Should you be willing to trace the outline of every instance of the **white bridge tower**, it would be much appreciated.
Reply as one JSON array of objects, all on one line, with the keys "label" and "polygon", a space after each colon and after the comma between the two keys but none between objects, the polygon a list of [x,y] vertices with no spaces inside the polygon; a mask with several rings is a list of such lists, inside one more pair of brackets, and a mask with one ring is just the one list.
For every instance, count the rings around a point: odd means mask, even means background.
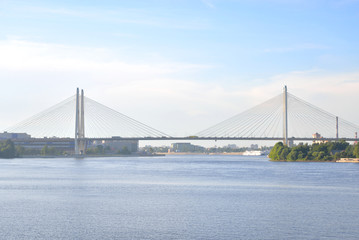
[{"label": "white bridge tower", "polygon": [[286,145],[288,145],[288,103],[287,90],[287,86],[284,86],[283,93],[283,143]]},{"label": "white bridge tower", "polygon": [[86,146],[85,135],[84,114],[84,92],[85,91],[81,90],[81,97],[79,94],[79,88],[77,88],[76,97],[76,110],[75,131],[75,154],[78,155],[83,155],[85,154]]}]

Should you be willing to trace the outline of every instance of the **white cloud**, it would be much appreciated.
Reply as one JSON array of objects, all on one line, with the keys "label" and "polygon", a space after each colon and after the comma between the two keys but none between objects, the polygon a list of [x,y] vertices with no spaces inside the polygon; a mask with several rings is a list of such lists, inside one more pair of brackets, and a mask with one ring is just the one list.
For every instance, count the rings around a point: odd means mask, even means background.
[{"label": "white cloud", "polygon": [[205,68],[208,67],[194,64],[170,63],[161,63],[157,64],[153,63],[145,64],[130,64],[116,58],[109,49],[99,48],[93,48],[77,47],[55,44],[36,43],[18,40],[0,41],[0,52],[2,53],[0,59],[0,68],[19,71],[36,71],[40,70],[55,71],[89,71],[98,72],[102,74],[109,71],[116,72],[122,74],[132,74],[134,73],[147,75],[150,74],[163,74],[186,70]]}]

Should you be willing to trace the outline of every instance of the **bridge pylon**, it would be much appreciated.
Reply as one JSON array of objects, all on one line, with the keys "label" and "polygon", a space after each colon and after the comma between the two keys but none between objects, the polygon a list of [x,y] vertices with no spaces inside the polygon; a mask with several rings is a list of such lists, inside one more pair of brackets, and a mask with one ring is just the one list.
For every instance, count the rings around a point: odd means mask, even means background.
[{"label": "bridge pylon", "polygon": [[287,91],[287,87],[285,84],[283,91],[283,143],[286,145],[288,145],[288,103]]},{"label": "bridge pylon", "polygon": [[76,106],[75,135],[75,154],[78,155],[83,155],[85,154],[86,146],[85,135],[84,114],[84,92],[85,91],[81,90],[81,97],[79,93],[79,88],[77,88],[76,97]]}]

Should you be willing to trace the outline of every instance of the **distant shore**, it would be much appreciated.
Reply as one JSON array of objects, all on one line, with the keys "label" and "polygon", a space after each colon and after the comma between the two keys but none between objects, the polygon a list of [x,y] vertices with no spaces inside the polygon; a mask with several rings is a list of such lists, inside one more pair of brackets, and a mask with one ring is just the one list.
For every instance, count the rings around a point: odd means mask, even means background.
[{"label": "distant shore", "polygon": [[151,157],[164,156],[166,155],[162,153],[144,154],[140,154],[134,153],[132,154],[108,154],[88,155],[49,155],[43,156],[45,155],[25,155],[17,157],[15,158],[87,158],[106,157]]},{"label": "distant shore", "polygon": [[167,153],[159,153],[157,154],[173,155],[243,155],[243,152],[236,152],[220,153],[204,153],[188,152],[171,152]]},{"label": "distant shore", "polygon": [[270,159],[269,161],[274,162],[329,162],[327,163],[331,162],[334,163],[338,161],[334,160],[325,160],[327,161],[323,160],[274,160]]},{"label": "distant shore", "polygon": [[342,158],[339,160],[297,160],[293,161],[289,160],[271,160],[269,161],[276,162],[329,162],[336,163],[334,162],[343,163],[359,163],[359,158]]}]

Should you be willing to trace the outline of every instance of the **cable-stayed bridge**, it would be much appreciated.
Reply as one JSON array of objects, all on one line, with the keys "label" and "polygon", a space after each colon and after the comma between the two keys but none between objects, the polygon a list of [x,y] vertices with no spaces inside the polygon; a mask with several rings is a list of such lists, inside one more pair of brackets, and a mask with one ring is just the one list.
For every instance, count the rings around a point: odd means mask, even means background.
[{"label": "cable-stayed bridge", "polygon": [[312,141],[313,137],[318,138],[329,141],[343,139],[349,141],[356,141],[357,134],[359,127],[311,104],[287,92],[286,86],[283,92],[267,101],[237,115],[191,136],[185,137],[173,137],[105,106],[85,96],[82,89],[81,94],[78,89],[75,95],[42,112],[35,115],[5,130],[6,132],[27,133],[33,137],[28,141],[43,141],[44,138],[59,142],[73,139],[75,143],[75,153],[80,154],[85,152],[87,141],[96,140],[112,140],[116,139],[127,140],[282,140],[286,145],[290,141]]}]

